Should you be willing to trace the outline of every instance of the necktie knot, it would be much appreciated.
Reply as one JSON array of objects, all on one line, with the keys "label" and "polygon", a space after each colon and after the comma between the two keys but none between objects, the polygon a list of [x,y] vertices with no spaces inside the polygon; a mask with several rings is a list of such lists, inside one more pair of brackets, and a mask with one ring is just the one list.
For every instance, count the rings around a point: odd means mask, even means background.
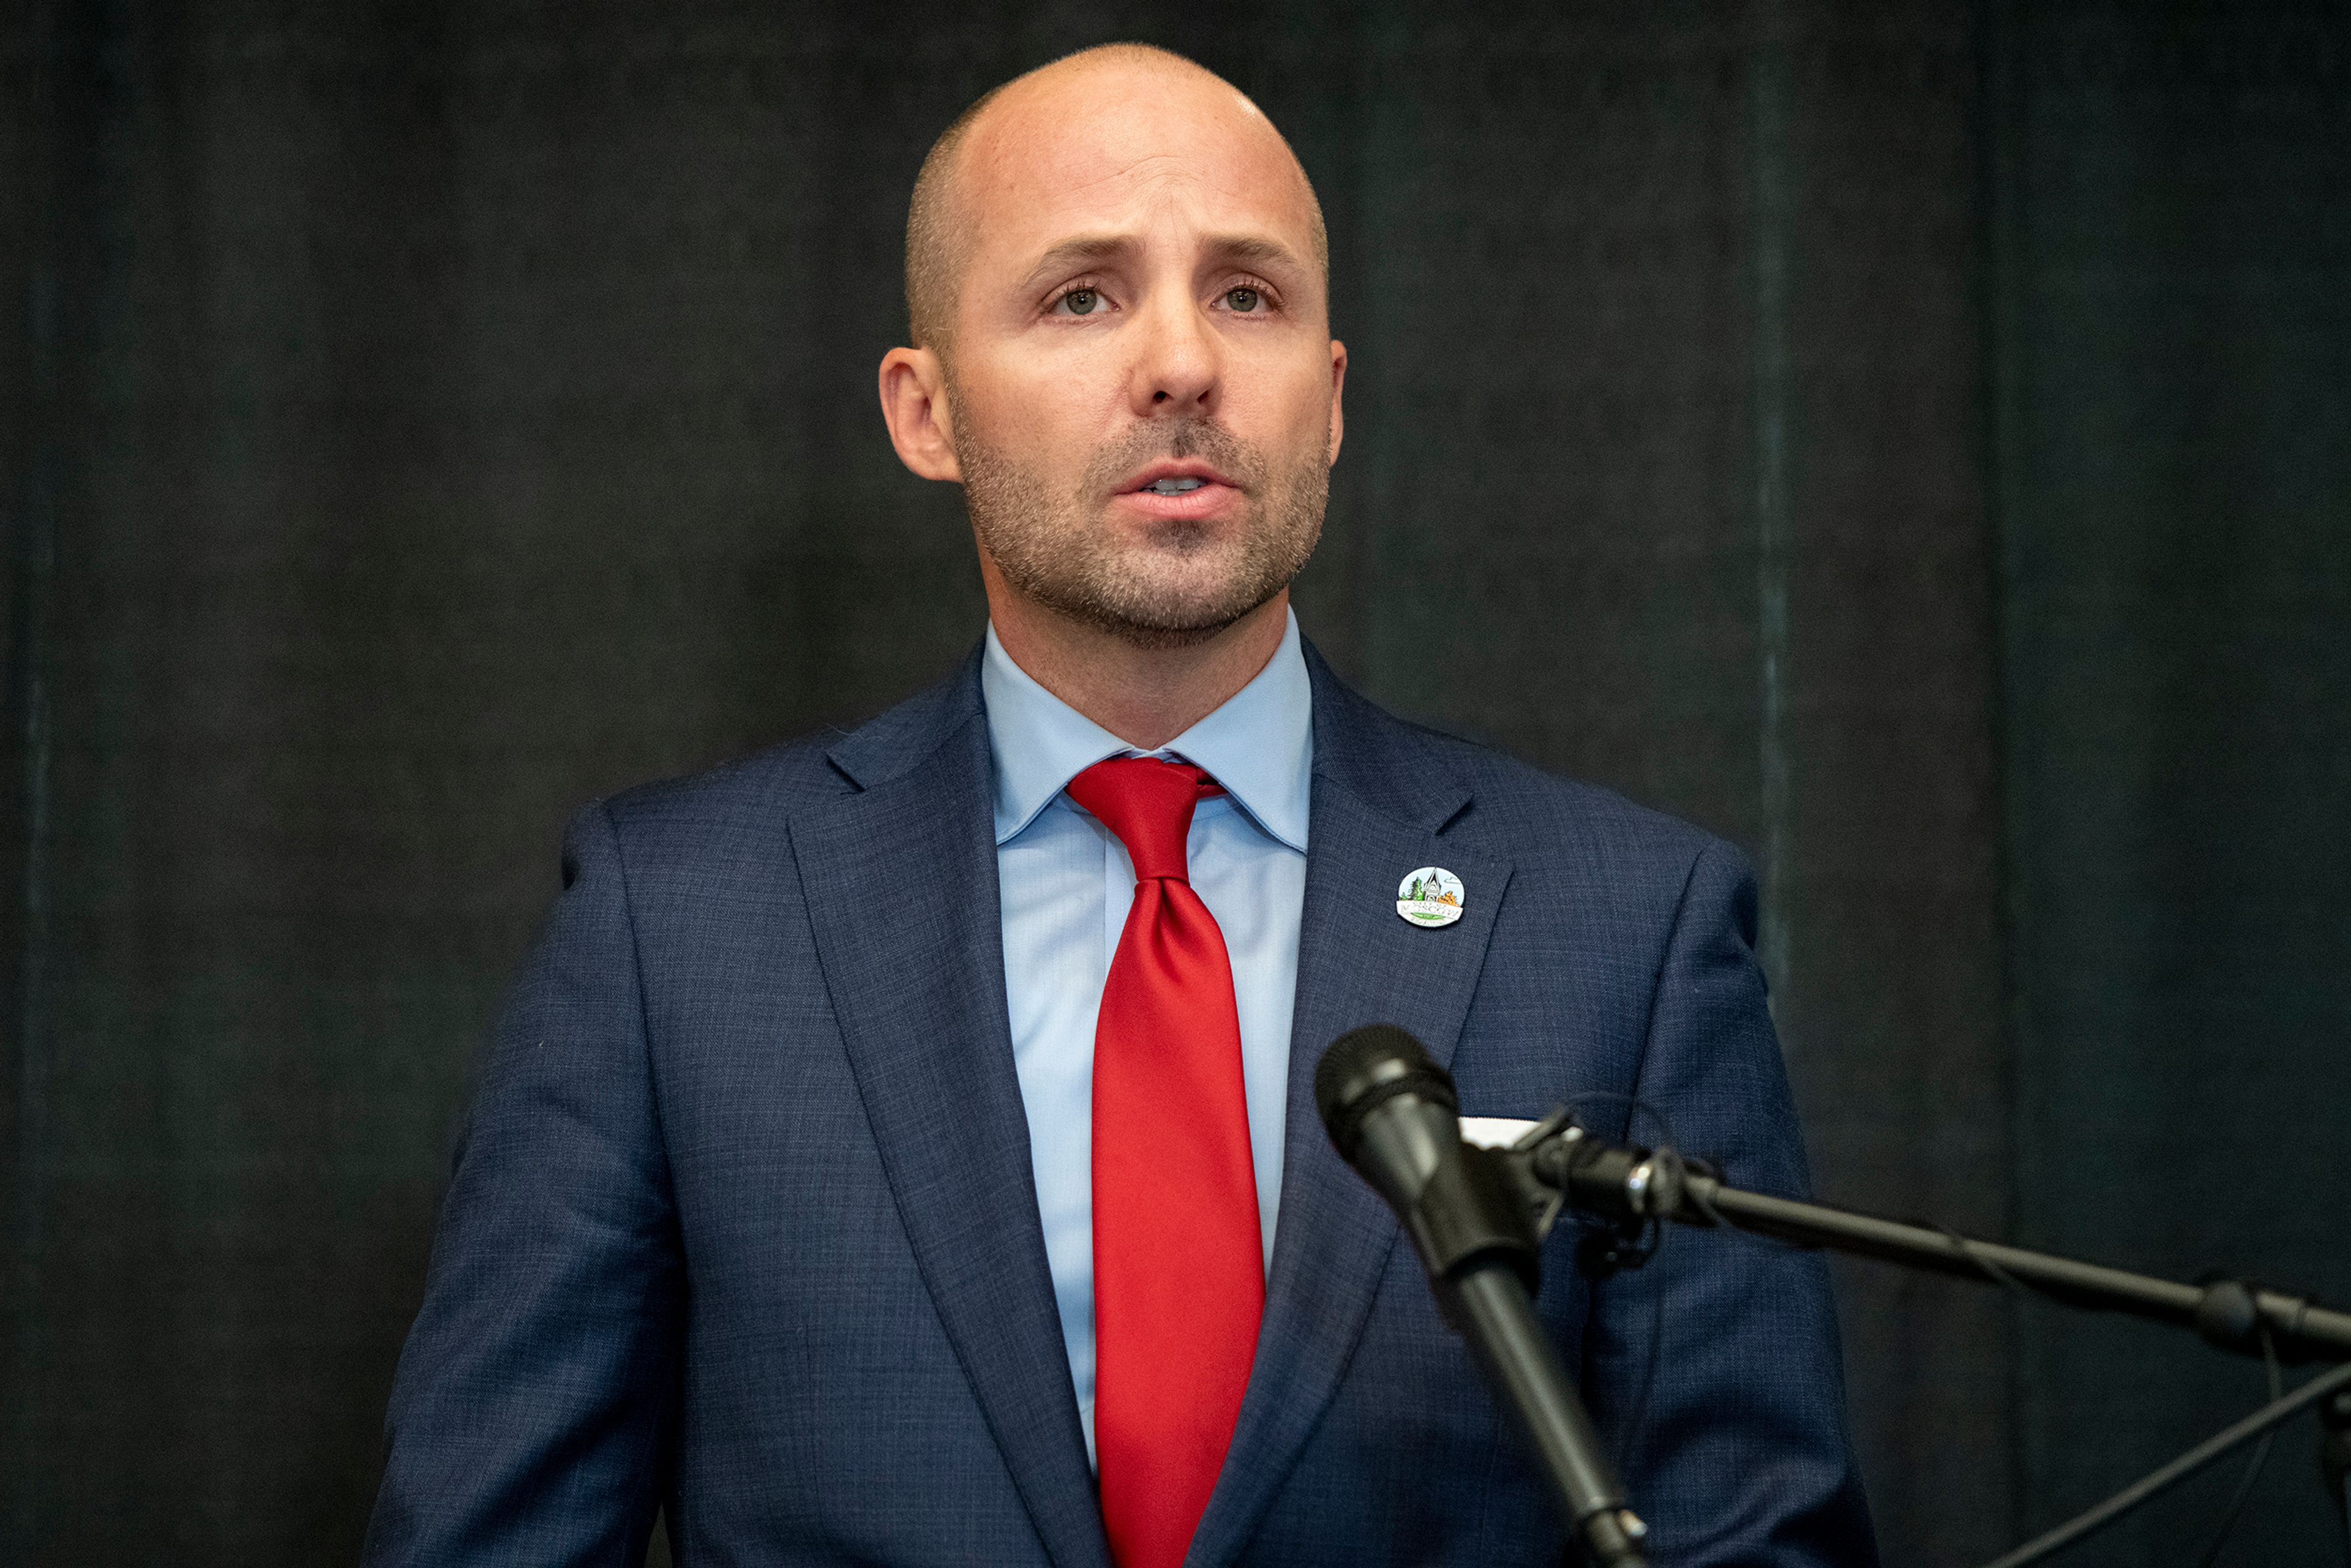
[{"label": "necktie knot", "polygon": [[1088,768],[1071,780],[1065,790],[1072,800],[1101,821],[1124,845],[1138,880],[1161,879],[1188,883],[1187,838],[1196,801],[1223,792],[1198,767],[1147,757],[1109,758]]}]

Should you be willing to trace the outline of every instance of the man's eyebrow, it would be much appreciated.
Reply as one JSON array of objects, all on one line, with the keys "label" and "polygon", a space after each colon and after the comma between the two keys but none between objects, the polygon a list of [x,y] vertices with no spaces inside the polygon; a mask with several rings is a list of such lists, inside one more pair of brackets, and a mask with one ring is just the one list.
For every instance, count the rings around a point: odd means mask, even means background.
[{"label": "man's eyebrow", "polygon": [[1134,250],[1136,244],[1132,238],[1121,235],[1077,236],[1061,242],[1046,250],[1032,268],[1028,281],[1040,282],[1049,275],[1074,270],[1116,258]]},{"label": "man's eyebrow", "polygon": [[1238,262],[1250,262],[1298,267],[1301,265],[1298,256],[1290,247],[1271,239],[1254,235],[1234,235],[1213,238],[1207,247],[1221,259]]}]

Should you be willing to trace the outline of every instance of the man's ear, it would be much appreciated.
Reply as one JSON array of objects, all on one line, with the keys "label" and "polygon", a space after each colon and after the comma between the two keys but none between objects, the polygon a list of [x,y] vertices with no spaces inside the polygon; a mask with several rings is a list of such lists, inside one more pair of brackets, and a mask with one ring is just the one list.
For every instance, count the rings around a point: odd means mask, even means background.
[{"label": "man's ear", "polygon": [[879,390],[883,412],[894,449],[907,468],[922,478],[959,483],[962,477],[955,452],[951,413],[946,397],[944,366],[933,350],[903,348],[893,348],[883,358],[879,370]]},{"label": "man's ear", "polygon": [[1343,343],[1334,339],[1331,340],[1332,382],[1326,466],[1334,465],[1340,451],[1343,433],[1343,393],[1347,355]]}]

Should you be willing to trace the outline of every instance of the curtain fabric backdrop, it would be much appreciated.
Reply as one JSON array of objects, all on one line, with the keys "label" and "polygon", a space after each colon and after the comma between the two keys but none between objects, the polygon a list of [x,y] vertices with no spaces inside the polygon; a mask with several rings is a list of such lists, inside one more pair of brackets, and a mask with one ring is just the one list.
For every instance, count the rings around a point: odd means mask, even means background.
[{"label": "curtain fabric backdrop", "polygon": [[[352,1555],[378,1473],[381,1416],[473,1057],[503,982],[554,893],[557,827],[586,798],[875,710],[949,668],[984,616],[957,497],[898,468],[873,406],[873,364],[902,335],[898,270],[905,194],[927,142],[979,90],[1074,47],[1138,37],[1187,51],[1251,92],[1294,141],[1327,206],[1351,415],[1324,548],[1298,588],[1301,620],[1344,673],[1392,706],[1694,819],[1745,845],[1764,876],[1764,956],[1824,1196],[2177,1276],[2220,1267],[2351,1300],[2351,24],[2340,5],[1677,3],[1596,6],[1001,4],[883,12],[855,5],[39,4],[0,19],[0,521],[6,534],[0,1185],[0,1556],[37,1563],[316,1564]],[[1841,1263],[1855,1424],[1889,1563],[1965,1565],[2074,1511],[2251,1406],[2261,1374],[2169,1333]],[[2326,1531],[2306,1426],[2290,1430],[2253,1498],[2235,1562],[2318,1562]],[[2074,1559],[2179,1563],[2229,1493],[2217,1471]]]}]

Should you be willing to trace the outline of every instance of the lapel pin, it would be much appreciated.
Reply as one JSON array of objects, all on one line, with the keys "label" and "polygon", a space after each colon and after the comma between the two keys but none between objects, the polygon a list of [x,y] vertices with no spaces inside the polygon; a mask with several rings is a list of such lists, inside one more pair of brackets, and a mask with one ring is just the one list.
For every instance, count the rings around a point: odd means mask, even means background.
[{"label": "lapel pin", "polygon": [[1431,927],[1448,925],[1462,918],[1464,894],[1462,882],[1451,872],[1441,867],[1423,867],[1406,875],[1398,889],[1396,910],[1401,918],[1416,925]]}]

